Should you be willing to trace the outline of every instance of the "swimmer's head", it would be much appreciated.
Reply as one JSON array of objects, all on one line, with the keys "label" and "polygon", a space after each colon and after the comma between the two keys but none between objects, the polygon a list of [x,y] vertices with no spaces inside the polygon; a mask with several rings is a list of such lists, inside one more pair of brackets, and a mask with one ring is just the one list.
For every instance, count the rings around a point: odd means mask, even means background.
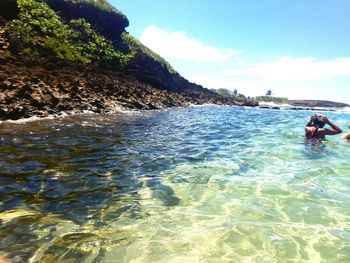
[{"label": "swimmer's head", "polygon": [[306,126],[319,128],[323,128],[325,125],[326,124],[323,119],[324,116],[315,114],[316,115],[311,116],[310,120],[307,124]]}]

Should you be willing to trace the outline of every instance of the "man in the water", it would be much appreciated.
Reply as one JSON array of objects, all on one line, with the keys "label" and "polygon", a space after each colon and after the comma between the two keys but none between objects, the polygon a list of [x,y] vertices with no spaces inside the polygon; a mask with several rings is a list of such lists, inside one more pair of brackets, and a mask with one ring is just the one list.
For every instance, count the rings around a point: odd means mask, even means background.
[{"label": "man in the water", "polygon": [[350,123],[348,123],[348,126],[349,130],[345,135],[344,133],[341,137],[342,139],[350,141]]},{"label": "man in the water", "polygon": [[[325,139],[325,135],[334,135],[338,134],[342,132],[341,128],[336,125],[329,120],[326,116],[317,115],[313,115],[308,123],[305,128],[305,134],[307,139],[319,139],[323,140]],[[327,123],[332,129],[327,129],[323,128]]]}]

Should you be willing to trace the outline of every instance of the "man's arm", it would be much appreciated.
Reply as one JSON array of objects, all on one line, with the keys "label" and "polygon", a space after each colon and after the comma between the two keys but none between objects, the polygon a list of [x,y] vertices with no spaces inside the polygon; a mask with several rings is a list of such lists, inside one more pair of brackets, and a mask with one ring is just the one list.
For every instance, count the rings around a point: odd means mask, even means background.
[{"label": "man's arm", "polygon": [[319,135],[323,136],[324,135],[334,135],[338,134],[342,132],[341,128],[333,123],[329,120],[328,119],[327,117],[323,117],[323,118],[327,125],[328,124],[332,129],[333,130],[324,129],[319,131]]}]

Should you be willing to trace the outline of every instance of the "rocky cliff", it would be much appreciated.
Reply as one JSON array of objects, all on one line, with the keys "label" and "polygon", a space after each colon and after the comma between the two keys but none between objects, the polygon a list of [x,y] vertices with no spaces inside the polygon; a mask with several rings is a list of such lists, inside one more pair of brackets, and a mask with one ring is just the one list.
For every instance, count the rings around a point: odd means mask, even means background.
[{"label": "rocky cliff", "polygon": [[[104,0],[1,0],[0,5],[0,73],[0,119],[17,119],[35,115],[44,116],[64,111],[87,110],[98,112],[109,111],[119,107],[139,109],[156,109],[206,103],[227,104],[238,104],[231,98],[226,98],[199,85],[190,82],[181,76],[163,59],[143,45],[136,39],[128,34],[125,29],[129,23],[128,19],[119,11]],[[256,102],[246,101],[244,105],[256,106]]]}]

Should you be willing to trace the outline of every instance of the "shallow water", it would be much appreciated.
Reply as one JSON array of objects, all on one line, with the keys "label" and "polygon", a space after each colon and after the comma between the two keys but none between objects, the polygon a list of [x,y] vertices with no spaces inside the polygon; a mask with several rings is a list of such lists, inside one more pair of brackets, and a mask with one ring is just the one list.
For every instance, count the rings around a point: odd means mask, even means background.
[{"label": "shallow water", "polygon": [[[90,114],[20,123],[0,123],[0,253],[15,262],[241,262],[350,262],[350,144],[343,142],[339,136],[328,137],[327,141],[317,145],[305,143],[303,129],[311,112],[230,107],[207,107],[101,115]],[[350,120],[350,114],[332,112],[326,115],[344,129]]]}]

